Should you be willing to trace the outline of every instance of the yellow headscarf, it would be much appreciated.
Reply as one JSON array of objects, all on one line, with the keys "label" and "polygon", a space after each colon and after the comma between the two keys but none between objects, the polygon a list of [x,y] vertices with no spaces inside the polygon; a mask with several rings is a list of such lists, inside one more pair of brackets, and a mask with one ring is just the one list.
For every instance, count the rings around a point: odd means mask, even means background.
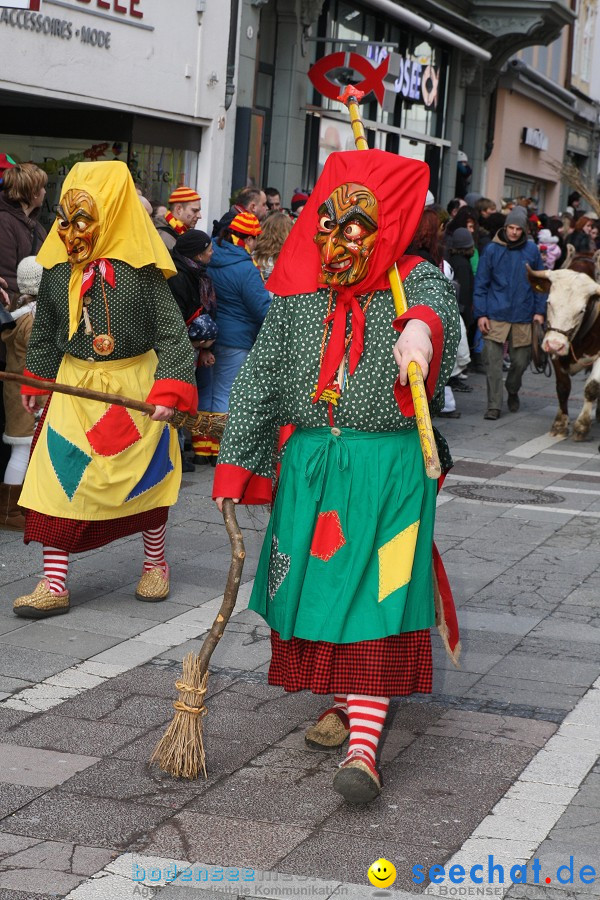
[{"label": "yellow headscarf", "polygon": [[[120,260],[137,269],[152,264],[159,268],[167,278],[176,273],[171,257],[149,216],[142,206],[129,170],[123,161],[78,162],[69,172],[62,187],[61,200],[67,191],[74,189],[86,191],[94,200],[98,209],[100,226],[93,259],[105,258]],[[80,296],[83,272],[92,259],[73,267],[69,284],[69,340],[78,328],[82,313],[82,300]],[[68,260],[65,245],[58,234],[56,221],[37,256],[38,261],[46,270]]]}]

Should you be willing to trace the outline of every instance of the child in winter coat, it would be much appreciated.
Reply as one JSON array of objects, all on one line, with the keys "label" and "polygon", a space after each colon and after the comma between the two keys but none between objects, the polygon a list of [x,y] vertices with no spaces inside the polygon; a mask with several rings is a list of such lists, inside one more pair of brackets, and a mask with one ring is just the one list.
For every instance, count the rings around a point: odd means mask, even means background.
[{"label": "child in winter coat", "polygon": [[[0,489],[0,527],[24,531],[25,517],[17,502],[27,467],[35,425],[35,415],[25,410],[21,401],[20,385],[9,382],[4,382],[4,397],[6,421],[3,442],[11,447],[11,454]],[[25,365],[26,354],[35,314],[37,296],[43,269],[33,256],[27,256],[18,264],[16,276],[20,295],[17,301],[17,307],[11,314],[15,324],[14,328],[2,330],[1,337],[6,347],[6,372],[22,375]]]},{"label": "child in winter coat", "polygon": [[559,238],[551,233],[550,229],[541,229],[538,235],[538,245],[543,262],[546,269],[550,270],[554,269],[556,262],[560,259],[562,251],[559,245]]}]

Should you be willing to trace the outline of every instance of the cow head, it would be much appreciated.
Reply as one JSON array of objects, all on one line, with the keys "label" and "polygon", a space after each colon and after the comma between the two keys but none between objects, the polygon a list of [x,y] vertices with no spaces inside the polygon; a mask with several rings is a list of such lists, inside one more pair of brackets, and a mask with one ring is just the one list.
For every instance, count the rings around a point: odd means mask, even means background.
[{"label": "cow head", "polygon": [[590,298],[596,294],[600,295],[600,285],[586,274],[567,269],[535,271],[528,268],[528,278],[534,290],[548,293],[546,333],[542,345],[544,351],[559,356],[566,356],[569,352],[571,339],[581,324]]}]

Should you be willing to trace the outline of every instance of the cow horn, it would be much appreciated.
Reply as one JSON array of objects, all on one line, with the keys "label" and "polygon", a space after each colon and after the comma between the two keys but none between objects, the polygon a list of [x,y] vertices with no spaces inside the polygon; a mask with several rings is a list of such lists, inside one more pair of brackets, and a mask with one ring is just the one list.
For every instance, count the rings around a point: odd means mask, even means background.
[{"label": "cow horn", "polygon": [[575,248],[571,243],[567,243],[566,250],[566,256],[564,261],[561,266],[561,269],[566,269],[570,268],[571,263],[576,253]]},{"label": "cow horn", "polygon": [[593,257],[594,267],[594,279],[598,282],[600,282],[600,250],[596,250]]},{"label": "cow horn", "polygon": [[529,276],[551,280],[551,270],[545,270],[537,271],[532,269],[528,263],[526,263],[526,268]]}]

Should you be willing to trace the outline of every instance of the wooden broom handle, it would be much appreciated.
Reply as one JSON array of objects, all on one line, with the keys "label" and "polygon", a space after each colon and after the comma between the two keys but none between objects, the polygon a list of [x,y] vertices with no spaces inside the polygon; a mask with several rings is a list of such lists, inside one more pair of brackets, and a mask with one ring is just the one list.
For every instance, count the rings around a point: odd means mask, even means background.
[{"label": "wooden broom handle", "polygon": [[[415,411],[417,426],[427,477],[437,480],[441,474],[441,467],[432,425],[422,371],[416,362],[412,361],[408,367],[408,378]],[[351,86],[347,86],[344,92],[338,99],[348,107],[355,143],[358,150],[368,150],[368,144],[359,111],[359,101],[365,94]],[[396,314],[401,316],[408,308],[405,292],[395,262],[388,273]]]}]

